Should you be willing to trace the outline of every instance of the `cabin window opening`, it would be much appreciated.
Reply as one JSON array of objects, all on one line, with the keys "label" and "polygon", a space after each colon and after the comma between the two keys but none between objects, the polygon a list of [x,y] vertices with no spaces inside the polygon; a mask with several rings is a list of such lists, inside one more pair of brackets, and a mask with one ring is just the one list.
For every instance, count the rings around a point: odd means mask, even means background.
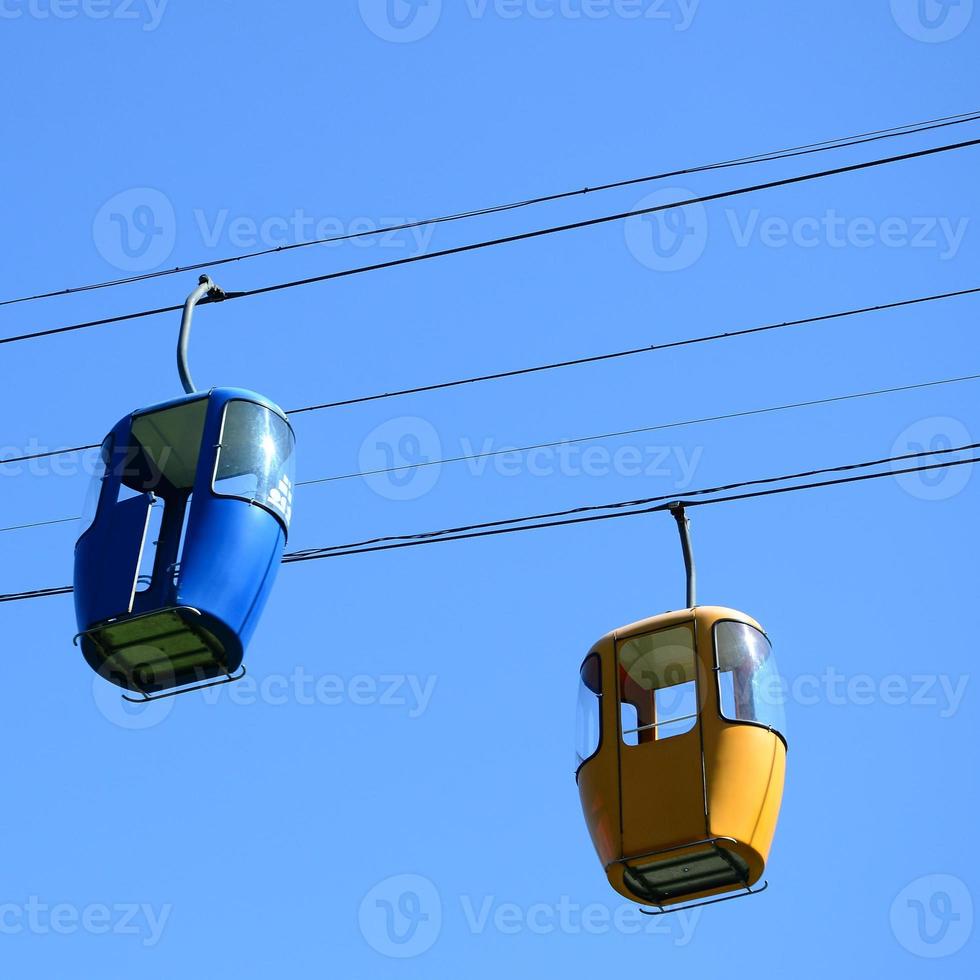
[{"label": "cabin window opening", "polygon": [[173,583],[175,587],[179,584],[181,568],[190,520],[193,499],[193,494],[188,496],[184,513],[180,539],[175,562],[171,570]]},{"label": "cabin window opening", "polygon": [[688,623],[635,637],[620,644],[618,648],[622,738],[625,745],[636,746],[683,735],[695,728],[698,717],[698,696],[697,671],[693,627]]},{"label": "cabin window opening", "polygon": [[149,512],[147,528],[142,549],[138,573],[136,590],[137,594],[148,591],[153,583],[153,576],[157,552],[161,534],[164,509],[164,503],[159,500],[154,500]]},{"label": "cabin window opening", "polygon": [[628,702],[621,702],[620,707],[620,714],[621,728],[623,735],[623,740],[625,744],[634,746],[639,744],[639,737],[640,729],[639,714],[636,705]]},{"label": "cabin window opening", "polygon": [[140,491],[151,491],[165,499],[188,494],[194,486],[200,456],[209,398],[204,397],[134,416],[132,427],[132,445],[123,462],[122,483]]}]

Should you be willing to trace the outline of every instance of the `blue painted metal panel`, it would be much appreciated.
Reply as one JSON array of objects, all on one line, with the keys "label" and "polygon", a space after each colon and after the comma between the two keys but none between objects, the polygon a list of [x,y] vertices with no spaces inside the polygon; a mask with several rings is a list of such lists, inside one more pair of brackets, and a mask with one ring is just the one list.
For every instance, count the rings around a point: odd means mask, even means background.
[{"label": "blue painted metal panel", "polygon": [[150,494],[143,494],[118,503],[107,511],[100,535],[84,539],[75,559],[83,565],[85,614],[98,621],[126,615],[131,611],[131,605],[149,513],[153,499]]}]

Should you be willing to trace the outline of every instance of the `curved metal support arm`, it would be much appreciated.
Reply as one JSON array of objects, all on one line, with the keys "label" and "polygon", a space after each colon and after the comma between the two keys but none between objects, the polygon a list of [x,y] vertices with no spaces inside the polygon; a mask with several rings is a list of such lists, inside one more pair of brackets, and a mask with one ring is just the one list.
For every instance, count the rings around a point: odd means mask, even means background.
[{"label": "curved metal support arm", "polygon": [[177,358],[178,370],[183,387],[186,394],[194,394],[196,389],[188,367],[188,347],[194,310],[199,302],[206,296],[213,301],[219,301],[224,299],[226,295],[207,275],[202,275],[199,280],[199,284],[186,300],[183,310],[177,352]]},{"label": "curved metal support arm", "polygon": [[669,509],[677,524],[680,535],[685,565],[687,585],[687,608],[694,608],[697,603],[697,578],[689,523],[683,502],[676,502],[669,505]]}]

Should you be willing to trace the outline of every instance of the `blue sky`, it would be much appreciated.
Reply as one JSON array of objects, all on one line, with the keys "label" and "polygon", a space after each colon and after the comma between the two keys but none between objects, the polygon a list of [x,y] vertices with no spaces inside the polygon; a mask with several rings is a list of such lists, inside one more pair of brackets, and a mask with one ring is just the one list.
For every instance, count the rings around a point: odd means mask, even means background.
[{"label": "blue sky", "polygon": [[[745,975],[791,962],[796,976],[964,976],[978,955],[972,915],[980,874],[966,831],[977,804],[975,654],[977,477],[967,468],[699,510],[693,515],[702,600],[742,608],[769,628],[789,689],[789,777],[764,897],[644,923],[608,887],[584,828],[571,769],[576,671],[590,644],[609,629],[681,604],[683,583],[673,524],[665,515],[285,567],[248,656],[250,683],[132,713],[92,675],[70,643],[75,627],[70,597],[3,605],[6,804],[0,817],[0,966],[12,977],[234,975],[497,978],[506,970],[588,977],[610,969]],[[971,2],[777,3],[563,1],[283,4],[129,0],[1,0],[3,297],[22,295],[372,227],[972,110],[980,30]],[[201,310],[191,360],[198,383],[254,387],[287,408],[979,285],[978,148],[707,205],[672,258],[673,225],[615,224]],[[976,298],[963,299],[296,418],[301,480],[979,373]],[[324,483],[297,493],[291,549],[658,494],[977,440],[977,382],[600,441],[584,448]],[[178,395],[172,315],[2,347],[2,456],[97,442],[125,412]],[[603,194],[492,218],[244,262],[213,270],[230,291],[398,257],[670,199],[980,135],[977,123],[903,141]],[[0,336],[181,302],[197,279],[191,275],[0,309]],[[77,515],[87,487],[83,460],[0,470],[2,526]],[[70,583],[74,525],[1,533],[0,593]]]}]

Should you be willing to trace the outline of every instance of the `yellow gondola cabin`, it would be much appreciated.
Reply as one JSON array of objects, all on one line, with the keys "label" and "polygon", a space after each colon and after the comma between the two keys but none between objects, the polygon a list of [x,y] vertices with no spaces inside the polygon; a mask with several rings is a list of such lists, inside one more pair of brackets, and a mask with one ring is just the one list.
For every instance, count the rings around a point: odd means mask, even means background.
[{"label": "yellow gondola cabin", "polygon": [[688,566],[690,608],[650,618],[611,632],[595,644],[580,669],[577,783],[589,833],[612,887],[627,898],[665,911],[681,902],[703,903],[755,893],[768,859],[782,797],[786,757],[781,689],[769,641],[758,622],[734,609],[695,605],[693,564],[684,509],[676,508]]}]

